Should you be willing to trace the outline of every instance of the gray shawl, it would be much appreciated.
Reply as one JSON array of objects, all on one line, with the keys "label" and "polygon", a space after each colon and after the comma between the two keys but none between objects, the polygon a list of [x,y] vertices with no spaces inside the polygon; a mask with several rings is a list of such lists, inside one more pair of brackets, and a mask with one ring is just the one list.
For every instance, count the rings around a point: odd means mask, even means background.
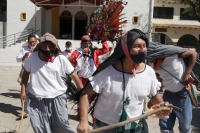
[{"label": "gray shawl", "polygon": [[[188,50],[188,48],[184,48],[177,46],[169,45],[165,45],[158,42],[149,42],[149,45],[147,53],[147,59],[155,59],[168,57],[176,54],[180,55],[181,54]],[[191,76],[194,78],[196,86],[198,86],[199,83],[200,85],[200,79],[197,78],[195,74],[195,72],[198,73],[200,66],[200,61],[198,58],[196,62],[196,63],[191,73]],[[187,59],[183,59],[187,67],[188,63],[188,59],[186,58]]]}]

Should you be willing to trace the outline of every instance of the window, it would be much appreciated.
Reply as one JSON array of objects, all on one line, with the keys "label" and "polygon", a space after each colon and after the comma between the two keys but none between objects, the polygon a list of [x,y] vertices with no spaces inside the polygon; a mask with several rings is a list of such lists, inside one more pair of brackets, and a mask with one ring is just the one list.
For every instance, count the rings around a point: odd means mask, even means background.
[{"label": "window", "polygon": [[173,19],[174,8],[172,7],[154,7],[153,18],[157,18],[168,19]]},{"label": "window", "polygon": [[72,16],[70,12],[69,11],[65,11],[63,12],[62,12],[60,16],[63,17],[67,18],[71,18]]},{"label": "window", "polygon": [[155,32],[167,32],[167,28],[155,28]]},{"label": "window", "polygon": [[134,16],[132,19],[132,24],[138,24],[138,16]]},{"label": "window", "polygon": [[0,0],[0,21],[5,22],[7,21],[7,0]]},{"label": "window", "polygon": [[27,17],[26,13],[24,12],[22,13],[21,14],[21,19],[22,21],[26,21]]},{"label": "window", "polygon": [[188,13],[182,13],[184,12],[184,8],[180,8],[180,20],[197,20],[195,16],[193,16]]}]

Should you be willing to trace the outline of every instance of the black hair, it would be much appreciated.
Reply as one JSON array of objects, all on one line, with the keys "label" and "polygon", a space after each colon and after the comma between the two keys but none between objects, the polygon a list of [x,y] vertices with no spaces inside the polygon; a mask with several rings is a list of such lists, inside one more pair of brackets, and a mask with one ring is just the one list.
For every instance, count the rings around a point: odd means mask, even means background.
[{"label": "black hair", "polygon": [[29,34],[28,39],[29,40],[31,38],[36,38],[37,39],[35,35],[36,34]]},{"label": "black hair", "polygon": [[68,41],[64,44],[67,46],[69,46],[73,44],[69,41]]}]

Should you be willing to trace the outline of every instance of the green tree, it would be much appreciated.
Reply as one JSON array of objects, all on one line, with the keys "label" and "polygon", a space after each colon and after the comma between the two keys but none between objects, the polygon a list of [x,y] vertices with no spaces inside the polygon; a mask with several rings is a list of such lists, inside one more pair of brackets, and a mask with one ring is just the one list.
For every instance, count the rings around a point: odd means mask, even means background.
[{"label": "green tree", "polygon": [[186,7],[183,13],[189,13],[189,15],[194,16],[195,16],[198,21],[200,22],[200,0],[181,0],[181,3],[190,5],[187,9]]}]

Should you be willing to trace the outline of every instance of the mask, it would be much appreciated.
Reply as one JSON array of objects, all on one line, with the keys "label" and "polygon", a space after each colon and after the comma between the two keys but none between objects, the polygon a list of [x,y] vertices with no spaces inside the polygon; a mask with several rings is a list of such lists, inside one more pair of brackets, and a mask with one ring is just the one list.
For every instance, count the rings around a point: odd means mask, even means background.
[{"label": "mask", "polygon": [[54,54],[54,50],[48,51],[40,49],[41,53],[46,57],[50,57]]},{"label": "mask", "polygon": [[66,48],[66,50],[71,51],[72,50],[71,46],[70,48]]},{"label": "mask", "polygon": [[142,52],[138,54],[130,54],[131,59],[137,64],[142,63],[146,58],[147,52],[145,51],[146,52]]}]

